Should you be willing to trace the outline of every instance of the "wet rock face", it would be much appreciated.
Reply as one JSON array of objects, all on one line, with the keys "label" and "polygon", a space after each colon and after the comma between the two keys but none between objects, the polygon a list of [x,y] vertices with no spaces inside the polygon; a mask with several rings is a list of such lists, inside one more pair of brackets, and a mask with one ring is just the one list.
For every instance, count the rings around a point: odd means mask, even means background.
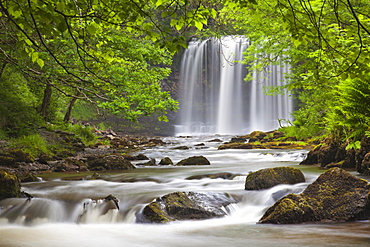
[{"label": "wet rock face", "polygon": [[302,172],[298,169],[290,167],[277,167],[275,168],[270,168],[264,169],[248,174],[246,179],[245,186],[245,190],[258,190],[267,189],[280,184],[294,184],[298,183],[305,182],[305,178]]},{"label": "wet rock face", "polygon": [[326,222],[342,222],[356,220],[362,220],[369,219],[370,215],[370,186],[368,182],[362,179],[357,178],[344,170],[339,168],[332,168],[325,173],[319,176],[317,180],[307,187],[305,191],[298,195],[290,194],[277,201],[273,206],[269,208],[260,220],[260,223],[289,224],[292,223],[313,222],[317,221]]},{"label": "wet rock face", "polygon": [[17,175],[0,170],[0,200],[7,198],[18,197],[20,196],[20,193],[21,185]]},{"label": "wet rock face", "polygon": [[225,193],[207,193],[185,192],[174,192],[158,198],[154,201],[146,206],[143,211],[142,216],[137,218],[139,222],[154,223],[164,223],[179,220],[200,220],[226,216],[226,212],[224,207],[232,203],[237,203],[237,200]]},{"label": "wet rock face", "polygon": [[208,159],[203,156],[193,156],[186,159],[184,159],[177,163],[176,166],[180,166],[197,165],[210,165],[210,163]]}]

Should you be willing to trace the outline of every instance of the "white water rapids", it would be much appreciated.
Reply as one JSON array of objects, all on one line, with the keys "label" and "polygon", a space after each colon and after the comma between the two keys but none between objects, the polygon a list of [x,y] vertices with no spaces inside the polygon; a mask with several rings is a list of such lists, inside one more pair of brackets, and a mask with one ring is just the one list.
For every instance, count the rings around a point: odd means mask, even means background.
[{"label": "white water rapids", "polygon": [[[217,137],[227,142],[231,137],[225,136],[210,137],[201,136],[193,138],[170,137],[163,140],[172,144],[142,151],[145,155],[158,161],[168,155],[175,163],[184,158],[196,155],[203,155],[210,160],[211,166],[187,167],[164,166],[152,167],[140,167],[134,170],[111,173],[100,173],[106,180],[91,180],[69,181],[60,180],[44,181],[23,184],[21,189],[35,196],[30,202],[25,199],[16,198],[0,201],[0,246],[13,247],[36,246],[40,247],[53,246],[85,247],[98,246],[152,246],[156,247],[189,246],[285,246],[367,246],[370,242],[370,222],[358,222],[338,224],[314,224],[280,225],[256,224],[267,208],[272,205],[277,198],[287,193],[299,193],[322,172],[316,168],[298,165],[307,151],[297,150],[217,150],[219,143],[206,141]],[[208,220],[175,222],[166,224],[144,224],[136,223],[136,213],[157,197],[176,191],[212,192],[227,192],[242,198],[240,203],[228,207],[229,214],[222,218]],[[301,169],[307,179],[306,183],[291,185],[280,185],[267,190],[257,191],[244,191],[245,176],[251,171],[278,166],[291,166]],[[190,176],[221,172],[228,172],[240,175],[231,180],[215,179],[185,180]],[[91,198],[103,198],[111,193],[119,199],[119,210],[111,203],[108,207],[100,200],[91,200]],[[171,148],[185,145],[192,148],[188,150],[176,150]],[[194,147],[200,143],[204,143],[204,147]],[[127,182],[135,178],[137,182]]]}]

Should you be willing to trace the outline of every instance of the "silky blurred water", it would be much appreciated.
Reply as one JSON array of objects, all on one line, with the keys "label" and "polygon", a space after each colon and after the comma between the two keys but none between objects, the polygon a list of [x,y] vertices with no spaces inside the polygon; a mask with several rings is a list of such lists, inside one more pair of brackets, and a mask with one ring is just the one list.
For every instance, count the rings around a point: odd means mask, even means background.
[{"label": "silky blurred water", "polygon": [[[166,156],[171,158],[175,163],[184,158],[196,155],[203,155],[210,160],[211,166],[197,166],[181,167],[171,166],[139,167],[134,170],[103,174],[106,180],[86,180],[74,181],[54,180],[23,184],[22,189],[35,196],[31,201],[21,198],[13,198],[0,201],[0,246],[135,246],[290,246],[370,246],[370,221],[334,224],[312,224],[278,225],[256,224],[266,209],[274,203],[277,195],[281,196],[287,193],[300,193],[323,172],[317,168],[298,165],[308,151],[302,150],[216,150],[220,143],[208,141],[217,137],[198,136],[190,138],[173,137],[163,139],[170,145],[144,150],[140,152],[157,161]],[[214,192],[227,192],[242,199],[240,203],[230,205],[226,210],[230,213],[225,217],[211,220],[175,222],[162,225],[136,223],[136,214],[147,204],[157,197],[175,191]],[[267,190],[257,191],[244,191],[245,176],[249,173],[266,167],[290,166],[301,169],[306,177],[307,182],[294,185],[279,185]],[[233,180],[215,179],[187,180],[188,176],[214,173],[229,172],[236,175]],[[113,203],[108,204],[97,198],[105,198],[109,194],[116,196],[119,201],[119,211]],[[179,150],[172,148],[185,145],[191,149]],[[223,141],[228,141],[230,136],[216,136]],[[142,179],[138,182],[126,182],[133,179]],[[201,148],[195,145],[205,143]]]}]

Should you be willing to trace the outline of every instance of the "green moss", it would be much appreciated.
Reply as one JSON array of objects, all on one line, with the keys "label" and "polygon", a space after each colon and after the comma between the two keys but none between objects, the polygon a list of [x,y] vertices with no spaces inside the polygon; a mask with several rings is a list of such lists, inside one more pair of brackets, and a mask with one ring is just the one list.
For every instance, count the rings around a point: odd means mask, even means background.
[{"label": "green moss", "polygon": [[161,207],[159,203],[160,202],[153,202],[151,203],[145,207],[143,213],[147,219],[151,222],[158,223],[164,223],[169,222],[174,220],[164,212]]},{"label": "green moss", "polygon": [[19,179],[16,174],[9,173],[2,170],[0,170],[0,200],[7,198],[15,197],[19,197],[21,187]]}]

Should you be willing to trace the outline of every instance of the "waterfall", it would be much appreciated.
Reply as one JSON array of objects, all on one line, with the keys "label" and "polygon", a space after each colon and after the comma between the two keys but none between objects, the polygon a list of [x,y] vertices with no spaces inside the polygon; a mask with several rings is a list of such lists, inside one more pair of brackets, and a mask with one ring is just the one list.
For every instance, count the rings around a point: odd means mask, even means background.
[{"label": "waterfall", "polygon": [[289,73],[288,66],[269,65],[263,72],[253,72],[253,80],[248,82],[243,81],[249,70],[239,62],[243,60],[243,53],[249,46],[248,39],[238,36],[226,36],[219,39],[213,38],[202,41],[198,40],[191,41],[182,58],[180,72],[180,103],[179,120],[176,126],[176,135],[208,134],[244,134],[256,130],[266,131],[275,129],[279,127],[278,119],[290,120],[293,107],[292,99],[288,94],[272,96],[264,94],[264,86],[280,86],[285,84],[284,74]]}]

